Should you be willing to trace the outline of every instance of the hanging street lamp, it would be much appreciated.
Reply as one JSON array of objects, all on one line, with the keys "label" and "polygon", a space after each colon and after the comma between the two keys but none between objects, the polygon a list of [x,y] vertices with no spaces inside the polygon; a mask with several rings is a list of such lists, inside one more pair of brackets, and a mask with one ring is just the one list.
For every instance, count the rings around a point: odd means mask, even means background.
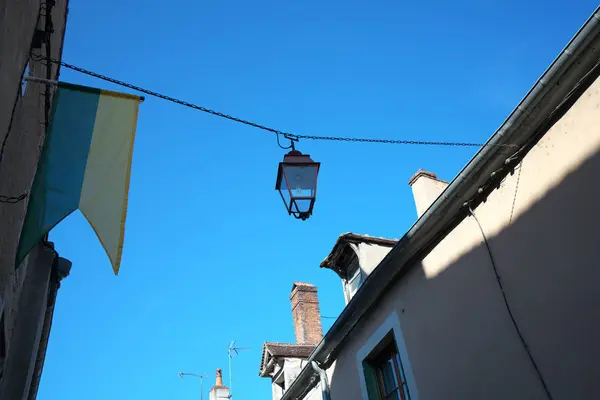
[{"label": "hanging street lamp", "polygon": [[278,190],[285,204],[288,213],[298,219],[305,220],[311,216],[316,197],[317,178],[319,170],[320,163],[312,160],[309,155],[306,155],[294,149],[292,141],[292,150],[284,156],[283,162],[279,163],[276,185],[276,190]]}]

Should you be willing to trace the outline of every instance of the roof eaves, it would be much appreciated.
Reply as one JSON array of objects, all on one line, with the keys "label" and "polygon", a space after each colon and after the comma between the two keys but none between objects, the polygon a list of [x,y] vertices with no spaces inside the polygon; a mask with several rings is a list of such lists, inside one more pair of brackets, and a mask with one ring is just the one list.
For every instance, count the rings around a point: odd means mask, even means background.
[{"label": "roof eaves", "polygon": [[332,250],[320,264],[320,268],[327,268],[339,273],[335,266],[339,258],[345,251],[349,244],[365,243],[375,245],[387,247],[394,247],[399,240],[353,233],[351,232],[347,232],[340,235],[336,241]]},{"label": "roof eaves", "polygon": [[267,342],[263,343],[261,358],[261,362],[259,370],[259,376],[262,377],[267,377],[268,375],[268,371],[266,371],[266,365],[267,367],[269,360],[270,362],[271,355],[268,351],[267,344]]},{"label": "roof eaves", "polygon": [[266,377],[272,372],[272,366],[271,362],[275,362],[279,359],[284,358],[299,358],[304,359],[308,358],[315,349],[316,345],[290,343],[272,342],[265,342],[263,345],[259,376]]}]

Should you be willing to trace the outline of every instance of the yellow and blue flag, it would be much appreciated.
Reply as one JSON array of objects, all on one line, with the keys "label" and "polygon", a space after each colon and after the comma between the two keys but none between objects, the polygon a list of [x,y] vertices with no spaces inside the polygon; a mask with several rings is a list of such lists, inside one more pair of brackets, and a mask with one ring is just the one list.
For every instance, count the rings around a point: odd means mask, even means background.
[{"label": "yellow and blue flag", "polygon": [[52,228],[77,209],[81,211],[92,227],[110,259],[114,273],[118,274],[122,254],[133,148],[140,97],[132,95],[69,84],[60,82],[53,100],[53,105],[44,145],[31,192],[26,216],[17,252],[16,267],[20,264],[29,252]]}]

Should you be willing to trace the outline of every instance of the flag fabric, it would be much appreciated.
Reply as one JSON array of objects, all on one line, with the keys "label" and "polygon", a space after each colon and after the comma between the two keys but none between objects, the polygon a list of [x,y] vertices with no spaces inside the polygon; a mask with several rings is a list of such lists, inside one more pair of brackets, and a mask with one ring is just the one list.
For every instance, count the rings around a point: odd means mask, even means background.
[{"label": "flag fabric", "polygon": [[52,228],[78,208],[92,227],[110,259],[114,273],[118,274],[122,254],[133,148],[140,97],[127,94],[62,83],[58,85],[53,101],[53,105],[44,145],[31,191],[27,212],[19,243],[15,268],[17,268],[29,252]]}]

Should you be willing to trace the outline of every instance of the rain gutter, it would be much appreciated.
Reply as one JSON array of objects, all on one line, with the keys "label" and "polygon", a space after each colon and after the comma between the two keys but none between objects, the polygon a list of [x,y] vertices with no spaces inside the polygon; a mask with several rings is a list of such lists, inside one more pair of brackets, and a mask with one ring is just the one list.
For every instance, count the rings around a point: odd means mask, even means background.
[{"label": "rain gutter", "polygon": [[[317,384],[319,377],[311,366],[314,361],[324,370],[331,366],[344,342],[364,316],[368,314],[397,282],[469,214],[464,205],[468,201],[473,209],[486,199],[487,194],[482,189],[492,179],[499,180],[510,172],[503,167],[510,161],[516,146],[529,146],[532,140],[543,135],[550,127],[557,110],[565,112],[565,100],[573,89],[580,86],[579,95],[598,77],[598,62],[600,58],[600,6],[595,11],[501,126],[437,199],[400,240],[368,277],[325,336],[308,358],[307,364],[280,400],[299,400],[309,387]],[[498,170],[504,171],[495,175]]]}]

